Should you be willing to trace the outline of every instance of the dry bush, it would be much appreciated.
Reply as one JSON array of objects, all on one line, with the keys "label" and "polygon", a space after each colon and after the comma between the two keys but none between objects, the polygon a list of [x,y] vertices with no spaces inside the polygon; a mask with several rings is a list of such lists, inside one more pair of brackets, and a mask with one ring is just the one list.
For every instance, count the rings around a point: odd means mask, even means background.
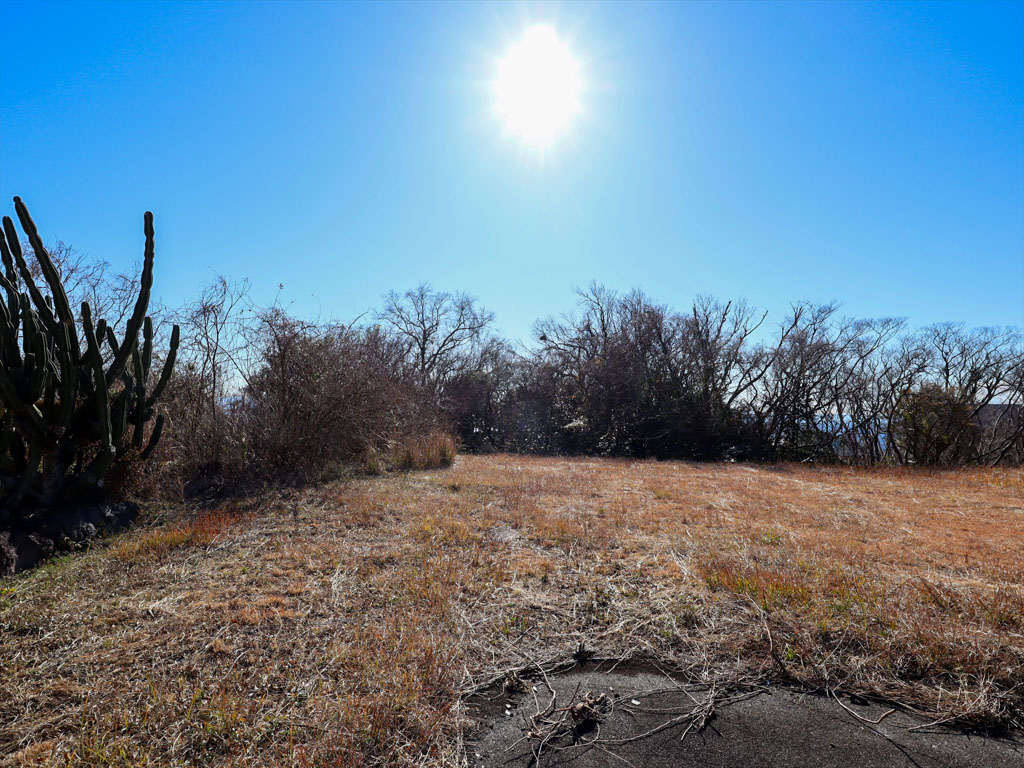
[{"label": "dry bush", "polygon": [[247,285],[230,283],[222,277],[180,316],[187,341],[174,379],[168,388],[166,408],[170,416],[170,439],[158,459],[159,488],[179,488],[184,496],[237,492],[266,483],[307,481],[328,476],[344,463],[378,463],[379,457],[392,455],[418,466],[434,466],[445,460],[444,451],[437,457],[442,421],[433,384],[424,382],[420,369],[412,363],[407,339],[380,327],[317,323],[293,317],[278,305],[263,310],[247,302]]},{"label": "dry bush", "polygon": [[320,327],[295,320],[276,310],[261,314],[257,342],[263,349],[261,364],[247,379],[239,414],[256,469],[270,477],[308,479],[338,463],[352,461],[401,439],[431,443],[431,437],[417,438],[431,423],[431,413],[420,401],[420,392],[394,339],[379,331],[337,326]]}]

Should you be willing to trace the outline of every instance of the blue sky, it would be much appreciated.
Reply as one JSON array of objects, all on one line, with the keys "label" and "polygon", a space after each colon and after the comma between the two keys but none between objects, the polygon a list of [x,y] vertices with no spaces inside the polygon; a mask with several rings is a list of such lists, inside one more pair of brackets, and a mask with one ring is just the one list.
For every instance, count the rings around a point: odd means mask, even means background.
[{"label": "blue sky", "polygon": [[[253,281],[256,300],[271,301],[280,282],[295,311],[345,320],[379,303],[380,294],[428,280],[437,288],[466,290],[492,310],[505,334],[525,338],[535,318],[570,308],[572,287],[596,280],[622,290],[639,286],[659,301],[683,307],[699,292],[744,299],[779,318],[792,300],[839,301],[850,316],[908,316],[915,325],[953,319],[975,325],[1024,325],[1024,3],[752,3],[360,4],[336,2],[60,3],[1,1],[0,6],[0,191],[4,214],[12,214],[11,195],[22,195],[44,233],[125,268],[142,257],[141,213],[153,209],[157,228],[157,294],[169,304],[185,301],[217,272]],[[494,114],[490,86],[498,57],[532,23],[552,24],[578,57],[586,84],[581,119],[541,157],[507,137]]]}]

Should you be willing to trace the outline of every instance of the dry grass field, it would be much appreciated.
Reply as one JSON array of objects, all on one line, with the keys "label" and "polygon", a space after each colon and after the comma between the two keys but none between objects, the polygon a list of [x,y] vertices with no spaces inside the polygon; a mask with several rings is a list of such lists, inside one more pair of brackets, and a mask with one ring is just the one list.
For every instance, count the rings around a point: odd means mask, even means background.
[{"label": "dry grass field", "polygon": [[0,765],[279,765],[284,766],[459,765],[467,721],[461,697],[514,669],[558,665],[583,649],[598,656],[651,658],[687,679],[729,686],[782,685],[883,698],[936,719],[973,727],[1024,726],[1024,473],[1018,470],[916,471],[464,456],[449,470],[356,478],[203,510],[151,509],[139,528],[0,584]]}]

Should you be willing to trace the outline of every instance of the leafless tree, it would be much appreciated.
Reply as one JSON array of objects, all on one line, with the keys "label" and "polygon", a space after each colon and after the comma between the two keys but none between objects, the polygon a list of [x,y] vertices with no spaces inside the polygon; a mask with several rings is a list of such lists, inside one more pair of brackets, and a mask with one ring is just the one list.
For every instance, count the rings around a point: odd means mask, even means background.
[{"label": "leafless tree", "polygon": [[409,358],[417,370],[423,385],[439,393],[455,374],[465,369],[470,362],[474,345],[480,343],[493,319],[491,312],[477,306],[473,298],[465,294],[436,291],[426,282],[401,294],[390,292],[385,298],[385,305],[378,315],[378,321],[391,327],[408,345]]}]

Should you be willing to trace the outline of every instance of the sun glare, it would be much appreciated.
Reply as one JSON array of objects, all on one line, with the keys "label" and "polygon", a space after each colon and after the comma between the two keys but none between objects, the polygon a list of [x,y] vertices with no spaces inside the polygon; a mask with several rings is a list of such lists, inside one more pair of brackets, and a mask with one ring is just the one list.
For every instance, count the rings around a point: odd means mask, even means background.
[{"label": "sun glare", "polygon": [[494,85],[496,109],[508,132],[531,146],[543,148],[565,133],[581,110],[580,97],[582,86],[578,63],[567,46],[550,26],[536,25],[528,29],[520,41],[512,45],[504,57],[499,61]]}]

